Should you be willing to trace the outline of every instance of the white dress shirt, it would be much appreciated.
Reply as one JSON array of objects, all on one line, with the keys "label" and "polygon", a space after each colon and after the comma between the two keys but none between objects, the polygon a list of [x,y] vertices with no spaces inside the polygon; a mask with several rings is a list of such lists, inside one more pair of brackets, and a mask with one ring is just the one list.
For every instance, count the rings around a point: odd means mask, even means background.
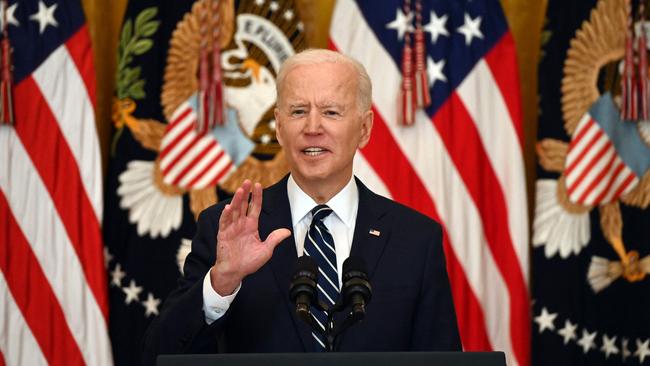
[{"label": "white dress shirt", "polygon": [[[349,257],[357,215],[359,199],[358,190],[354,177],[352,177],[346,186],[326,203],[334,211],[322,221],[331,232],[334,241],[337,258],[337,267],[340,287],[341,283],[342,269],[343,262]],[[296,246],[297,257],[303,256],[304,243],[312,218],[311,210],[318,204],[299,187],[291,175],[287,183],[287,191],[291,213],[294,239]],[[221,296],[212,288],[210,280],[210,271],[204,276],[203,287],[203,307],[206,323],[210,324],[225,314],[241,287],[241,283],[231,295]]]}]

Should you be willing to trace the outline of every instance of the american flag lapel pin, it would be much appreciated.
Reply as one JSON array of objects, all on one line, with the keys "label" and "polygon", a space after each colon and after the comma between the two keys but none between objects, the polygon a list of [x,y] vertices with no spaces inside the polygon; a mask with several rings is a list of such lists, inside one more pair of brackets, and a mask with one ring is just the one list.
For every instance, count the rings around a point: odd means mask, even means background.
[{"label": "american flag lapel pin", "polygon": [[381,232],[375,229],[370,229],[369,232],[369,234],[374,236],[379,237],[381,233],[379,233]]}]

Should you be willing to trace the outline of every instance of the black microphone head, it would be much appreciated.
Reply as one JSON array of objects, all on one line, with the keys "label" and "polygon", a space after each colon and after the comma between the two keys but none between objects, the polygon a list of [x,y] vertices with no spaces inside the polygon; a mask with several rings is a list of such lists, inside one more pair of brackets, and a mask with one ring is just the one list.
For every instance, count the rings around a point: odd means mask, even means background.
[{"label": "black microphone head", "polygon": [[318,272],[318,268],[313,258],[309,256],[304,255],[299,257],[295,264],[294,278],[304,276],[306,276],[314,280],[316,280]]},{"label": "black microphone head", "polygon": [[343,273],[342,280],[344,283],[349,279],[355,277],[360,277],[367,280],[367,269],[365,261],[361,257],[351,256],[344,261],[343,266]]}]

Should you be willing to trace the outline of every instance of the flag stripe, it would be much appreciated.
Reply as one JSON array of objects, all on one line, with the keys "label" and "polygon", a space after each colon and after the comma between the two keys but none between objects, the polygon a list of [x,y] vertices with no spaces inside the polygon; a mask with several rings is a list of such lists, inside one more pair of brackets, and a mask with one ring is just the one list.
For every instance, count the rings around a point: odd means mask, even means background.
[{"label": "flag stripe", "polygon": [[596,198],[595,202],[609,202],[610,197],[613,196],[614,192],[611,188],[616,182],[619,178],[624,170],[625,166],[623,162],[619,159],[617,159],[616,167],[613,171],[612,175],[609,177],[607,185],[600,195]]},{"label": "flag stripe", "polygon": [[205,148],[197,154],[191,163],[187,164],[183,170],[178,175],[174,181],[175,186],[176,185],[184,186],[187,182],[192,180],[216,155],[222,152],[216,140],[211,140]]},{"label": "flag stripe", "polygon": [[[94,117],[94,108],[89,98],[85,85],[66,48],[62,46],[54,51],[32,75],[34,81],[38,88],[34,88],[28,81],[26,86],[32,94],[20,94],[16,92],[15,98],[17,113],[22,109],[34,109],[30,114],[37,117],[40,111],[45,111],[49,109],[48,124],[35,123],[36,119],[24,120],[23,124],[27,124],[33,129],[32,133],[48,134],[55,129],[60,129],[61,143],[65,142],[76,164],[77,173],[81,178],[82,185],[79,193],[85,192],[92,206],[97,222],[101,221],[103,207],[102,200],[103,194],[102,189],[101,158]],[[34,108],[33,101],[37,98],[48,104],[48,109]],[[20,83],[26,83],[27,79]]]},{"label": "flag stripe", "polygon": [[[166,146],[166,149],[161,150],[161,155],[168,154],[171,149],[180,139],[179,135],[187,133],[193,129],[193,117],[189,114],[192,112],[190,108],[186,108],[188,109],[176,111],[178,112],[174,114],[179,116],[173,118],[171,123],[167,125],[165,134],[161,142],[161,146]],[[175,141],[171,143],[170,141]]]},{"label": "flag stripe", "polygon": [[173,157],[173,159],[168,159],[168,156],[163,157],[161,161],[167,161],[166,165],[163,169],[163,175],[167,176],[175,168],[176,168],[181,160],[184,159],[188,151],[193,148],[193,146],[199,142],[201,138],[197,134],[192,131],[192,132],[186,135],[176,146],[172,151],[173,152],[169,155]]},{"label": "flag stripe", "polygon": [[[613,151],[613,146],[609,140],[603,135],[602,138],[595,144],[584,158],[579,170],[576,170],[567,178],[567,183],[568,187],[567,191],[571,197],[573,194],[580,195],[588,185],[590,181],[590,177],[595,173],[594,168],[608,151]],[[571,183],[568,182],[571,179]]]},{"label": "flag stripe", "polygon": [[[22,232],[29,243],[63,311],[70,329],[87,363],[93,365],[106,365],[111,363],[111,351],[109,342],[105,315],[99,305],[84,272],[84,265],[94,264],[94,270],[104,274],[101,256],[97,256],[99,264],[89,258],[89,262],[82,263],[79,258],[45,184],[29,157],[14,129],[2,128],[0,132],[0,170],[0,188],[3,192]],[[101,251],[101,241],[97,241],[96,248]],[[27,78],[20,85],[26,85],[31,78]],[[93,242],[86,242],[85,248],[91,247]],[[17,120],[16,127],[18,127],[21,120]],[[87,218],[94,218],[91,212]],[[39,122],[36,118],[28,120]]]},{"label": "flag stripe", "polygon": [[[52,200],[58,216],[63,223],[75,251],[81,262],[86,279],[106,319],[108,311],[106,276],[104,269],[100,225],[95,215],[90,201],[84,192],[78,166],[55,119],[32,78],[28,77],[15,88],[16,106],[16,118],[15,131],[29,156],[24,158],[33,163],[48,193],[48,200]],[[56,164],[52,163],[52,156],[56,156]],[[9,155],[5,155],[8,160]]]},{"label": "flag stripe", "polygon": [[[83,364],[83,358],[66,322],[63,312],[41,268],[28,243],[17,224],[10,210],[4,194],[0,190],[0,216],[7,218],[0,221],[0,232],[8,245],[0,245],[0,269],[3,273],[14,300],[24,317],[49,364]],[[53,333],[50,328],[57,329]]]},{"label": "flag stripe", "polygon": [[179,157],[180,159],[176,162],[168,167],[168,170],[164,173],[166,180],[174,182],[174,184],[184,176],[182,175],[192,168],[192,164],[201,159],[205,149],[210,147],[211,142],[217,142],[214,140],[207,139],[197,135],[195,139],[192,143]]},{"label": "flag stripe", "polygon": [[170,166],[173,166],[173,162],[178,158],[179,154],[187,145],[194,137],[191,133],[193,130],[193,125],[187,125],[181,131],[179,135],[175,137],[173,141],[169,145],[165,145],[164,142],[161,144],[162,150],[160,154],[161,163],[160,165],[162,170],[170,169]]},{"label": "flag stripe", "polygon": [[492,80],[498,87],[500,94],[486,94],[499,97],[507,107],[509,113],[511,125],[519,143],[519,151],[518,155],[521,157],[524,145],[523,126],[522,119],[523,113],[521,108],[518,71],[519,69],[516,59],[516,49],[512,33],[506,32],[491,50],[486,54],[485,59],[490,71],[493,76]]},{"label": "flag stripe", "polygon": [[5,280],[4,273],[0,271],[0,329],[3,329],[0,333],[0,366],[5,362],[9,365],[47,365],[48,363],[25,320],[13,297]]},{"label": "flag stripe", "polygon": [[195,178],[192,179],[188,185],[191,186],[199,186],[198,181],[203,181],[206,176],[209,177],[206,179],[211,179],[215,171],[218,171],[217,163],[222,164],[222,159],[225,155],[225,150],[220,150],[216,156],[197,174]]},{"label": "flag stripe", "polygon": [[[213,180],[209,182],[210,183],[206,186],[211,186],[215,185],[225,178],[227,174],[231,173],[235,168],[233,162],[229,160],[231,159],[223,159],[218,163],[221,163],[225,161],[227,161],[227,165],[219,171],[219,172]],[[198,185],[197,183],[197,188],[203,188],[207,185],[202,185],[202,181],[199,181]]]},{"label": "flag stripe", "polygon": [[[509,290],[510,313],[513,350],[519,364],[526,364],[525,354],[528,354],[528,340],[530,336],[527,325],[529,320],[527,300],[527,288],[510,233],[504,195],[502,188],[495,176],[491,163],[484,148],[474,122],[467,112],[463,103],[454,92],[449,99],[443,104],[434,117],[433,121],[448,152],[478,211],[491,254]],[[487,279],[486,283],[494,283]]]},{"label": "flag stripe", "polygon": [[583,194],[579,197],[578,202],[581,202],[589,204],[593,203],[593,198],[599,195],[602,189],[606,184],[605,176],[610,175],[612,171],[613,165],[617,159],[617,154],[613,148],[607,151],[607,157],[602,160],[598,163],[598,168],[593,171],[599,174],[593,179],[591,179],[591,184],[585,189]]},{"label": "flag stripe", "polygon": [[93,57],[90,37],[87,25],[85,23],[65,44],[71,58],[80,74],[89,98],[93,106],[96,106],[96,84]]},{"label": "flag stripe", "polygon": [[[509,193],[502,195],[505,205],[509,232],[522,273],[528,273],[528,250],[527,243],[528,239],[527,210],[526,200],[521,197],[526,197],[523,156],[519,139],[513,125],[517,124],[511,119],[506,101],[498,89],[497,83],[485,61],[479,61],[474,68],[456,90],[470,117],[469,123],[473,122],[480,137],[480,142],[486,156],[485,162],[489,163],[498,181],[498,187],[509,187]],[[481,184],[481,179],[475,182]],[[502,47],[497,44],[494,48]]]},{"label": "flag stripe", "polygon": [[567,161],[568,165],[563,174],[567,177],[567,184],[572,184],[573,182],[572,176],[576,176],[572,174],[575,169],[581,170],[580,169],[587,159],[584,158],[589,154],[592,153],[597,142],[601,144],[606,140],[603,131],[595,127],[594,128],[590,128],[582,141],[576,144],[575,148],[570,147],[567,156]]}]

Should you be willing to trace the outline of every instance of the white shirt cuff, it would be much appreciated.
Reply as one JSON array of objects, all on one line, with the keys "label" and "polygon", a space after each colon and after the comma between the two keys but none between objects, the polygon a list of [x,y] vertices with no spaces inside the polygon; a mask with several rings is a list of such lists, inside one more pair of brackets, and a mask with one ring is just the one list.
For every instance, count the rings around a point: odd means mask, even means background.
[{"label": "white shirt cuff", "polygon": [[223,296],[219,295],[213,288],[211,284],[210,273],[211,269],[209,270],[204,278],[203,285],[203,310],[205,317],[205,322],[209,325],[223,316],[229,308],[231,304],[241,287],[241,282],[239,285],[231,295]]}]

